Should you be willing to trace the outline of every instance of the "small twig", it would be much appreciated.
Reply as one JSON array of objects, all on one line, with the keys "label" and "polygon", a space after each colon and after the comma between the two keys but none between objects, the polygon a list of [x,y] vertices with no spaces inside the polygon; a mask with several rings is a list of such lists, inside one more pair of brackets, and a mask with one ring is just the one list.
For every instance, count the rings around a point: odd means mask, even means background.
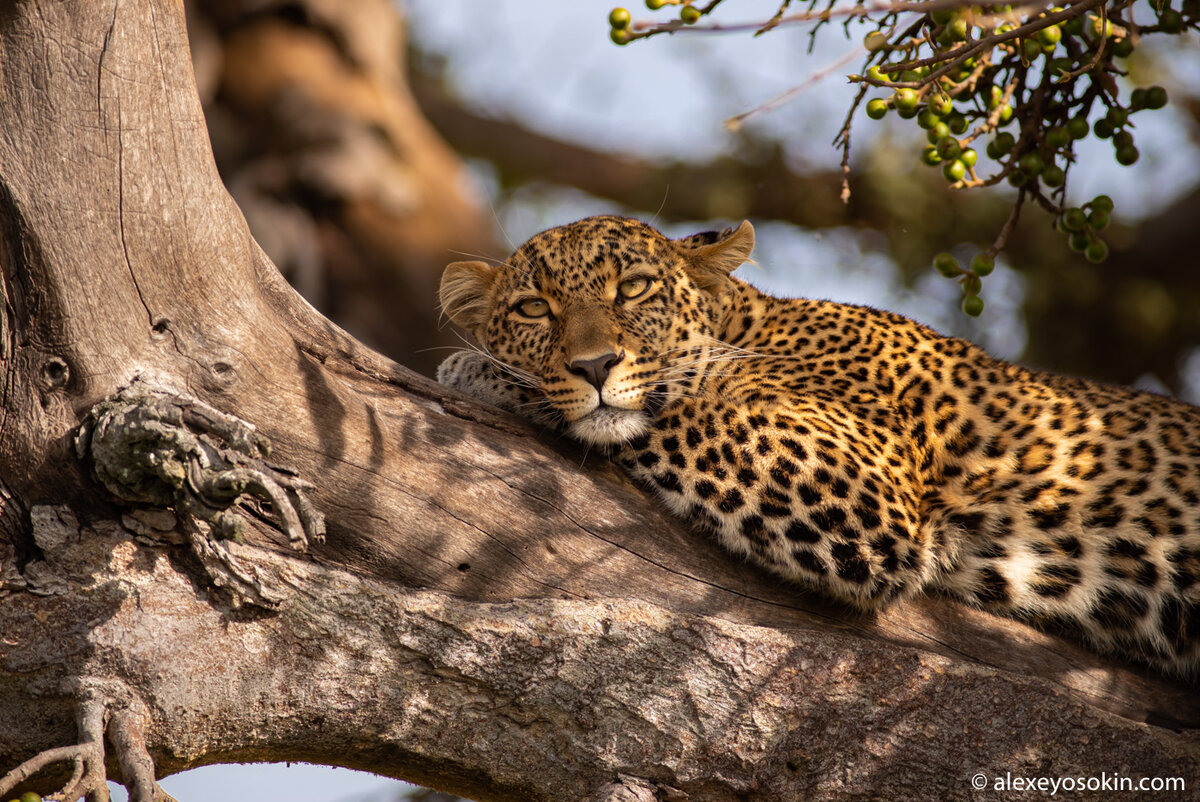
[{"label": "small twig", "polygon": [[[780,17],[771,27],[812,22],[827,22],[831,19],[845,17],[862,17],[881,12],[898,14],[910,12],[925,15],[936,10],[965,7],[970,5],[969,0],[927,0],[923,2],[885,2],[881,0],[874,0],[840,8],[829,7],[818,12],[806,11]],[[687,25],[678,19],[660,23],[634,22],[631,27],[639,32],[630,35],[630,39],[643,38],[660,33],[671,33],[682,31],[701,33],[724,33],[762,30],[771,20],[745,23],[716,23]]]},{"label": "small twig", "polygon": [[999,232],[991,247],[986,252],[993,257],[1003,249],[1009,236],[1014,228],[1019,218],[1021,209],[1026,196],[1027,192],[1023,187],[1018,193],[1017,198],[1009,215]]},{"label": "small twig", "polygon": [[980,136],[995,130],[998,126],[1003,110],[1010,102],[1014,94],[1017,84],[1017,79],[1013,79],[1006,85],[999,101],[985,120],[968,136],[963,139],[963,144],[970,144]]},{"label": "small twig", "polygon": [[725,127],[732,131],[737,131],[745,121],[763,113],[771,112],[790,101],[805,90],[822,81],[832,73],[838,71],[847,63],[859,57],[865,51],[861,46],[849,51],[827,66],[815,71],[803,82],[787,90],[774,98],[764,102],[745,112],[729,118],[724,122]]},{"label": "small twig", "polygon": [[944,86],[940,88],[941,92],[953,98],[969,87],[973,89],[978,80],[986,70],[993,66],[989,58],[981,59],[974,67],[969,75],[960,82],[953,82],[948,86]]},{"label": "small twig", "polygon": [[894,83],[893,86],[908,88],[919,88],[932,83],[953,71],[968,58],[980,52],[994,49],[996,45],[1020,38],[1057,23],[1075,18],[1097,5],[1103,5],[1107,0],[1083,0],[1083,2],[1058,12],[1052,13],[1005,32],[993,34],[968,44],[966,48],[957,48],[920,59],[888,65],[879,65],[882,72],[901,72],[945,62],[949,57],[953,59],[920,81]]},{"label": "small twig", "polygon": [[768,32],[777,26],[782,18],[786,10],[790,7],[792,0],[783,0],[779,8],[773,16],[764,23],[760,29],[755,32],[754,36],[758,36]]},{"label": "small twig", "polygon": [[844,205],[849,203],[851,192],[849,181],[850,171],[849,165],[851,141],[851,125],[853,114],[861,102],[867,91],[866,86],[860,86],[859,91],[851,105],[850,109],[837,136],[834,141],[835,146],[840,141],[842,148],[841,168],[842,180],[842,186],[840,198]]},{"label": "small twig", "polygon": [[[1099,62],[1104,52],[1107,42],[1107,38],[1101,33],[1099,40],[1094,50],[1092,59],[1086,65],[1059,78],[1058,83],[1065,84],[1086,73],[1090,72]],[[1107,7],[1101,3],[1100,12],[1100,26],[1102,32],[1107,21]]]},{"label": "small twig", "polygon": [[853,115],[857,108],[860,104],[867,91],[866,87],[860,86],[859,91],[852,103],[849,109],[841,127],[832,142],[835,147],[840,143],[844,144],[849,135]]}]

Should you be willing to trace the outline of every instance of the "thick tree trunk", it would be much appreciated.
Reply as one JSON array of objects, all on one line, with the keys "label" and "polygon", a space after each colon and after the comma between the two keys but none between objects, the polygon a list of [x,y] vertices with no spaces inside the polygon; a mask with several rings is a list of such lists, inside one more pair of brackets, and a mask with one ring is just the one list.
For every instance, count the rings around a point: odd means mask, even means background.
[{"label": "thick tree trunk", "polygon": [[[195,90],[181,7],[167,0],[8,3],[0,8],[0,220],[3,292],[0,450],[0,772],[44,750],[75,743],[94,771],[107,727],[109,770],[144,800],[155,797],[151,776],[220,761],[302,760],[361,768],[485,799],[686,798],[694,799],[969,798],[972,775],[1184,777],[1191,791],[1200,780],[1200,702],[1190,690],[1104,662],[1046,635],[935,600],[909,604],[869,622],[826,608],[736,562],[671,520],[609,467],[532,434],[525,426],[461,398],[363,348],[298,299],[256,245],[215,171]],[[93,406],[133,383],[190,397],[254,425],[273,445],[271,460],[317,486],[306,496],[328,521],[328,540],[297,556],[273,522],[285,505],[239,507],[249,524],[245,545],[215,543],[192,516],[118,506],[75,455],[75,433]],[[49,771],[30,781],[43,790],[66,775]]]}]

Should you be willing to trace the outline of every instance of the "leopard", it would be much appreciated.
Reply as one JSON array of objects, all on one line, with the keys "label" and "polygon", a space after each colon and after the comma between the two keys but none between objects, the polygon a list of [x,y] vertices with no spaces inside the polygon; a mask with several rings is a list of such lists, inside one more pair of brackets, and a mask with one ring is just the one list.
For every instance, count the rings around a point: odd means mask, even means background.
[{"label": "leopard", "polygon": [[459,261],[445,267],[438,296],[444,313],[470,340],[437,370],[440,382],[601,451],[687,523],[714,536],[730,552],[788,581],[867,614],[922,593],[947,595],[974,607],[1073,636],[1093,649],[1194,684],[1200,667],[1200,408],[1164,395],[1038,370],[996,358],[966,339],[945,336],[907,317],[861,305],[769,295],[730,273],[751,259],[756,237],[750,223],[673,239],[636,219],[604,214],[533,235],[502,263]]}]

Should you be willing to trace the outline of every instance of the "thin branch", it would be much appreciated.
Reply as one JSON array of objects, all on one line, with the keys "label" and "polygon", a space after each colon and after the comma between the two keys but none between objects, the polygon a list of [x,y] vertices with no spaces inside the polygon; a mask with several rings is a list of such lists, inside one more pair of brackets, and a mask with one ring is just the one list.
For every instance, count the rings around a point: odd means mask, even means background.
[{"label": "thin branch", "polygon": [[[1057,82],[1061,84],[1066,84],[1082,75],[1091,71],[1099,62],[1105,50],[1108,38],[1101,35],[1093,53],[1092,59],[1084,66],[1061,77]],[[1101,4],[1099,12],[1100,14],[1100,29],[1103,31],[1108,21],[1106,5]]]},{"label": "thin branch", "polygon": [[660,23],[644,21],[632,22],[631,30],[636,31],[628,39],[645,38],[656,34],[683,31],[699,33],[721,33],[771,30],[779,26],[812,22],[827,22],[833,18],[852,17],[866,17],[880,12],[894,14],[911,12],[924,15],[936,10],[967,7],[972,4],[967,0],[929,0],[925,2],[885,2],[881,0],[875,0],[850,6],[836,8],[832,5],[821,11],[806,11],[758,22],[736,23],[715,23],[687,25],[680,20],[672,20]]},{"label": "thin branch", "polygon": [[1019,218],[1021,209],[1027,193],[1024,189],[1021,189],[1010,213],[993,243],[986,253],[994,258],[1005,246],[1008,238],[1013,230]]},{"label": "thin branch", "polygon": [[786,11],[790,6],[793,0],[783,0],[775,14],[770,19],[765,22],[759,30],[755,32],[754,36],[758,36],[766,33],[775,28],[783,17]]},{"label": "thin branch", "polygon": [[852,49],[828,65],[813,72],[805,81],[766,101],[745,112],[726,119],[724,123],[725,127],[732,131],[738,130],[744,122],[761,114],[773,111],[789,102],[804,91],[824,80],[831,74],[839,70],[851,61],[859,57],[864,52],[864,48],[858,47]]},{"label": "thin branch", "polygon": [[833,143],[836,145],[841,142],[842,154],[840,166],[842,187],[840,195],[840,199],[844,205],[848,205],[851,195],[849,182],[850,172],[851,125],[853,115],[868,90],[865,86],[860,86],[859,92],[853,101],[841,128]]},{"label": "thin branch", "polygon": [[[953,59],[920,81],[904,82],[894,82],[886,85],[905,88],[920,88],[937,80],[953,71],[971,56],[986,50],[990,51],[998,44],[1021,38],[1057,23],[1074,19],[1097,5],[1102,5],[1108,0],[1084,0],[1082,2],[1063,10],[1036,19],[1004,33],[995,33],[971,43],[965,48],[957,48],[912,61],[880,66],[882,72],[901,72],[945,62],[953,55]],[[869,83],[881,84],[864,78]]]}]

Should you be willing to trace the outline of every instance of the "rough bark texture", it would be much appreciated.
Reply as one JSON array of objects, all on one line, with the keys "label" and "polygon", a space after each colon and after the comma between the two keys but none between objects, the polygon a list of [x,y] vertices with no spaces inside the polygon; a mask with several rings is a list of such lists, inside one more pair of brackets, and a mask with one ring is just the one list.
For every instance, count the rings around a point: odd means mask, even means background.
[{"label": "rough bark texture", "polygon": [[[291,586],[289,597],[274,616],[240,615],[206,598],[161,549],[139,544],[113,527],[81,532],[69,512],[40,507],[34,534],[54,557],[50,568],[58,578],[91,589],[87,603],[60,597],[15,602],[29,615],[35,606],[59,621],[93,620],[86,637],[92,660],[145,700],[158,771],[223,760],[283,759],[328,762],[399,776],[482,799],[583,799],[623,774],[687,793],[690,799],[968,798],[970,777],[978,772],[1087,776],[1104,771],[1165,777],[1196,770],[1193,740],[1092,708],[1048,680],[1034,680],[918,650],[828,632],[757,627],[633,600],[524,600],[495,604],[471,603],[442,593],[398,590],[388,583],[249,549],[241,550],[277,584]],[[7,665],[47,677],[61,671],[38,638],[9,649]],[[70,740],[69,726],[38,736]],[[65,703],[59,718],[73,721]]]},{"label": "rough bark texture", "polygon": [[[149,800],[140,743],[158,775],[220,761],[301,760],[362,768],[488,800],[640,799],[969,799],[971,775],[1147,775],[1200,781],[1200,703],[1194,691],[1104,662],[1045,634],[934,600],[905,605],[875,620],[855,620],[751,570],[671,520],[615,472],[379,357],[330,324],[289,289],[253,240],[213,166],[189,62],[182,8],[166,0],[0,5],[0,224],[3,289],[0,466],[0,772],[53,746],[97,741],[97,710],[107,714],[110,771]],[[216,561],[174,515],[117,508],[74,455],[73,434],[90,409],[137,377],[183,391],[253,425],[274,444],[271,460],[317,485],[310,498],[328,520],[328,540],[302,557],[290,551],[270,512],[245,508],[251,531]],[[232,564],[272,601],[254,605],[231,578]],[[46,789],[56,776],[43,773],[31,786]]]}]

